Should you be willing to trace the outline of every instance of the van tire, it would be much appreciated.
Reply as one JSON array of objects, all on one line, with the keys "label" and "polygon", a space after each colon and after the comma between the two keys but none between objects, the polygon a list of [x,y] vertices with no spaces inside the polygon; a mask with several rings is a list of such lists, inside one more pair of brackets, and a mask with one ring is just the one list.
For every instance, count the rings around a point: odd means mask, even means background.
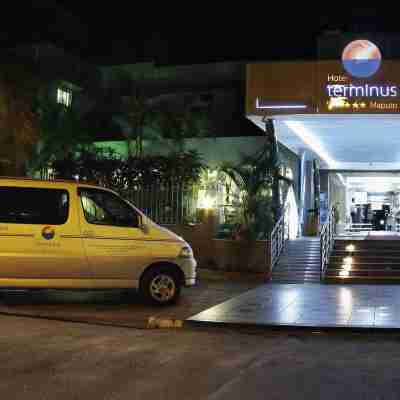
[{"label": "van tire", "polygon": [[140,283],[140,293],[146,303],[164,306],[168,305],[175,304],[179,297],[181,290],[181,281],[179,278],[179,274],[169,265],[165,265],[163,266],[156,266],[145,272]]}]

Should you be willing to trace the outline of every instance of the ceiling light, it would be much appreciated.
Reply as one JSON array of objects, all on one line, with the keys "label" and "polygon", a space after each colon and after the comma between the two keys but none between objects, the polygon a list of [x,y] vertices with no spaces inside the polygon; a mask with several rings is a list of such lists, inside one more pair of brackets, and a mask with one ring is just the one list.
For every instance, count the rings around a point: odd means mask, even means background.
[{"label": "ceiling light", "polygon": [[306,144],[323,160],[327,163],[329,167],[334,168],[336,167],[336,163],[330,156],[323,148],[319,142],[309,129],[304,126],[301,122],[297,121],[289,120],[284,122],[302,141]]}]

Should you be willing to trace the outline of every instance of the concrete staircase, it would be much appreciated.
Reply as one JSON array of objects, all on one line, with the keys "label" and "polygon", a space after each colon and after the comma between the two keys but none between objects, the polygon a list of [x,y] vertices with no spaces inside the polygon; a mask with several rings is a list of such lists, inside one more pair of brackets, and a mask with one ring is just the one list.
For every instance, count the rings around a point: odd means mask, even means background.
[{"label": "concrete staircase", "polygon": [[325,279],[326,282],[382,282],[386,281],[396,283],[400,283],[400,240],[343,240],[337,239],[330,257]]},{"label": "concrete staircase", "polygon": [[303,237],[293,240],[289,240],[286,244],[277,264],[273,269],[271,278],[272,282],[291,283],[320,282],[320,237]]}]

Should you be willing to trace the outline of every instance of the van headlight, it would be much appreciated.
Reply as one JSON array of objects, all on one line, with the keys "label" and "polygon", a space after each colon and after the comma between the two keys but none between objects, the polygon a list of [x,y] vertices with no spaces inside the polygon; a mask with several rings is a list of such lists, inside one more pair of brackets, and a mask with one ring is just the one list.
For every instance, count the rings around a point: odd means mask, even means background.
[{"label": "van headlight", "polygon": [[182,247],[182,248],[179,255],[180,258],[192,258],[193,256],[193,252],[190,246],[184,246],[186,247]]}]

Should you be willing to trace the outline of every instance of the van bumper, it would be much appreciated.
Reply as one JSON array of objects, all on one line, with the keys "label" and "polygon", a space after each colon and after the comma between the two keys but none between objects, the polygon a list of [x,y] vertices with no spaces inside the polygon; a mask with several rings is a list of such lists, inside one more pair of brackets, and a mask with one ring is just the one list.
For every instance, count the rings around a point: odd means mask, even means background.
[{"label": "van bumper", "polygon": [[195,285],[196,281],[196,271],[197,263],[195,259],[193,258],[189,258],[185,259],[181,259],[179,263],[180,266],[185,275],[184,284],[186,286],[191,286]]}]

